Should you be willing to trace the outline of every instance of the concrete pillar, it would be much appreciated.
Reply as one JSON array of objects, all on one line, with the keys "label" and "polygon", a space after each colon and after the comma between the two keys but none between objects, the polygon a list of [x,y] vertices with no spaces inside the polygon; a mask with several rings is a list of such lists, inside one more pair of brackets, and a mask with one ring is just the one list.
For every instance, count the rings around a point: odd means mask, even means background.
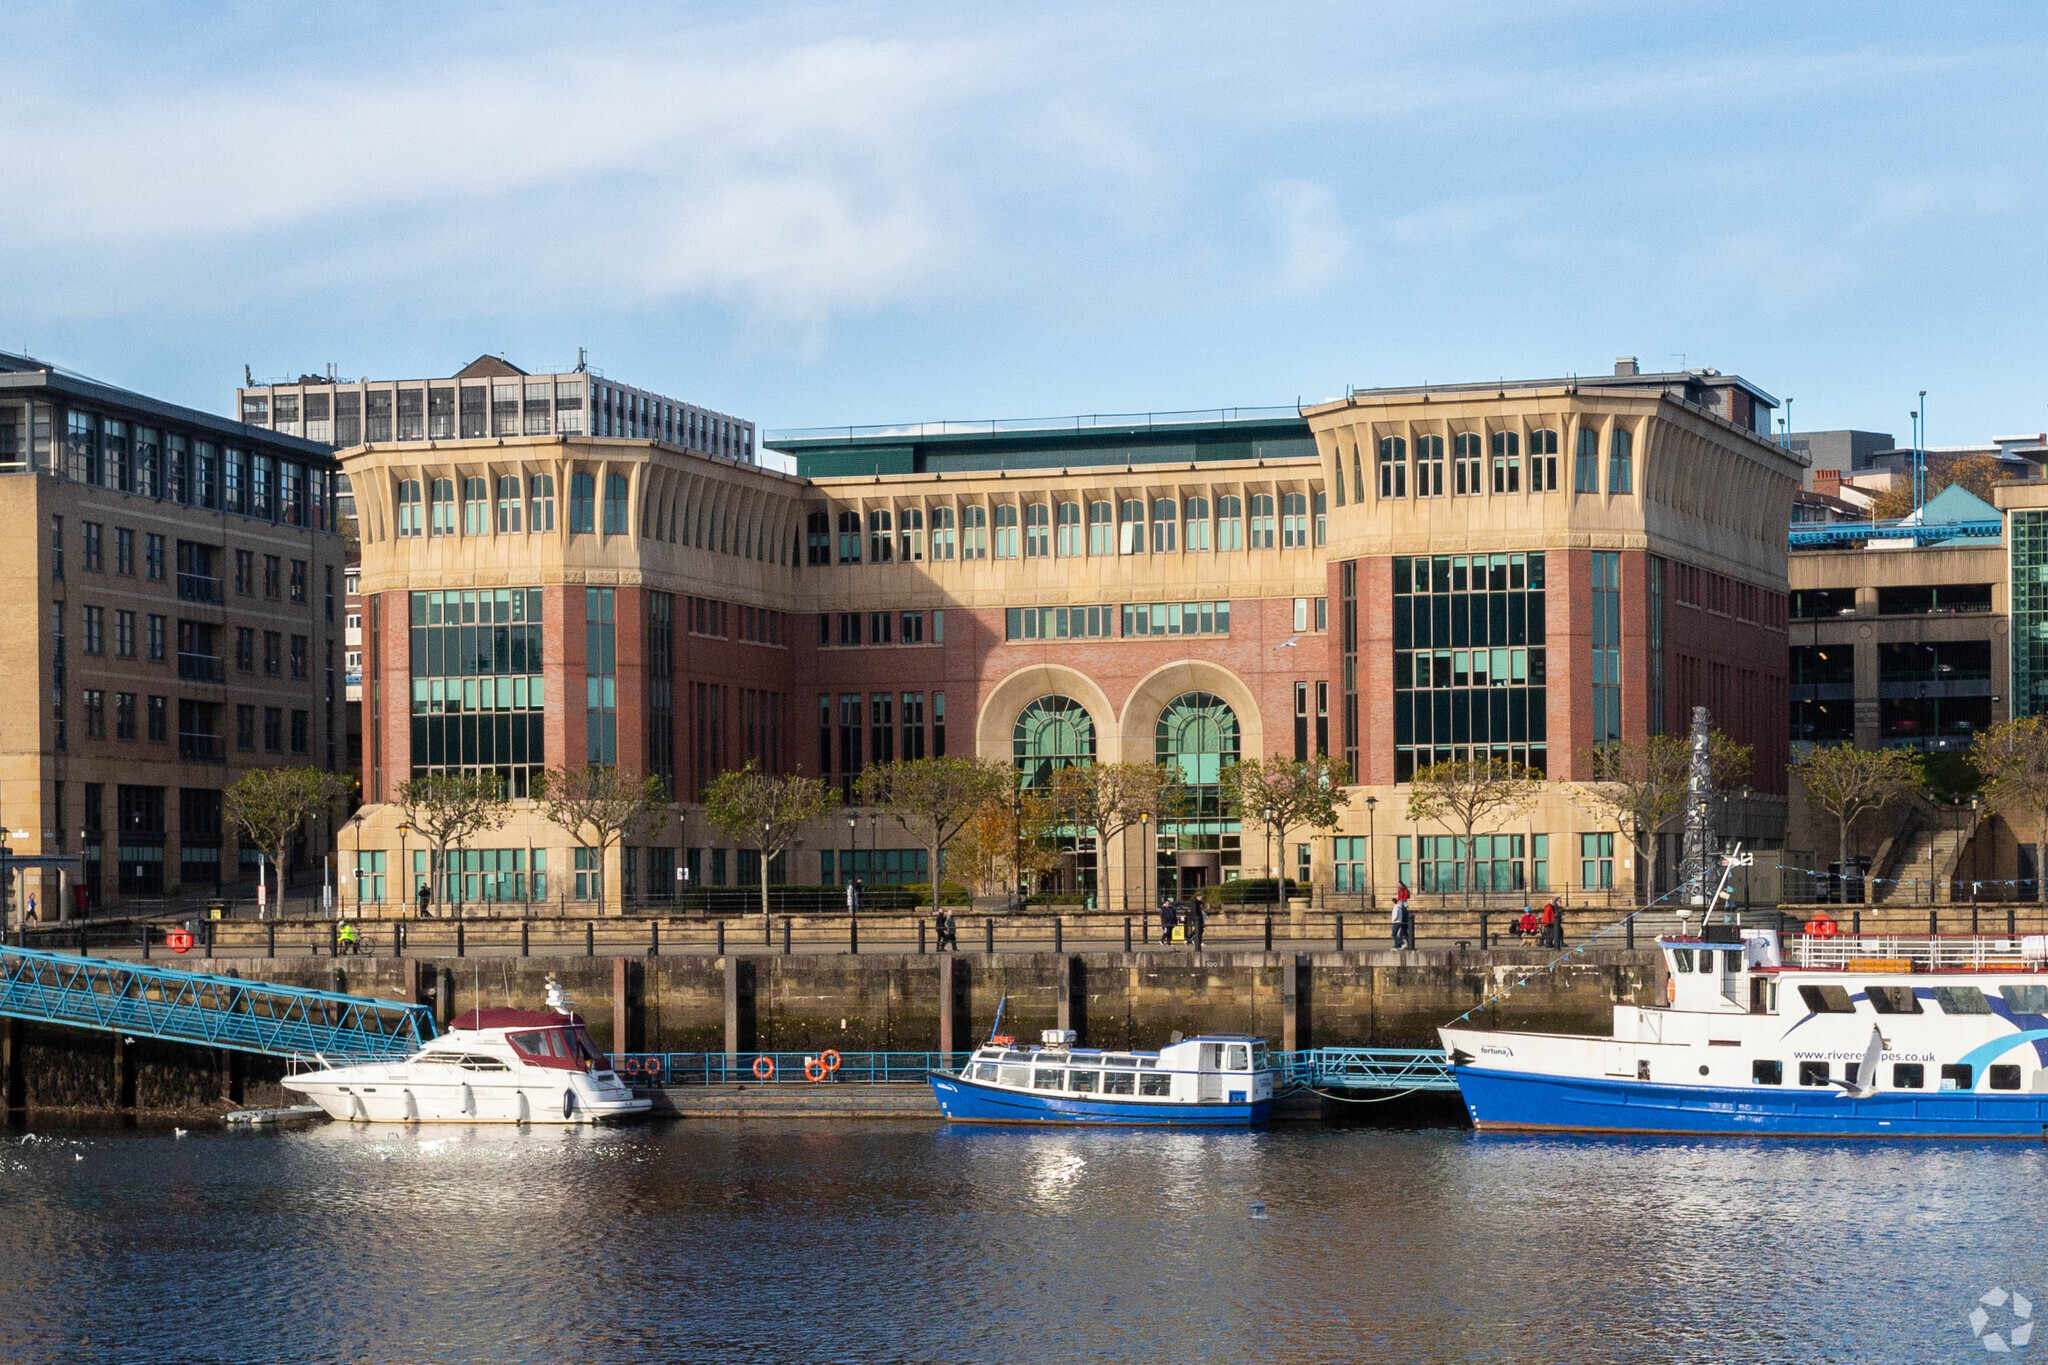
[{"label": "concrete pillar", "polygon": [[756,986],[755,965],[753,960],[733,955],[725,958],[725,1051],[728,1064],[735,1062],[741,1053],[754,1050],[757,1046],[754,1000]]},{"label": "concrete pillar", "polygon": [[944,1056],[956,1051],[957,984],[956,979],[957,959],[952,953],[941,953],[939,958],[938,1003],[938,1051]]},{"label": "concrete pillar", "polygon": [[623,957],[614,957],[613,961],[612,984],[612,1009],[613,1021],[611,1050],[616,1053],[631,1051],[629,1000],[629,974],[628,961]]},{"label": "concrete pillar", "polygon": [[1281,1051],[1299,1051],[1306,1046],[1306,1031],[1302,1026],[1302,989],[1305,973],[1299,956],[1290,954],[1282,962],[1281,1004],[1282,1030]]},{"label": "concrete pillar", "polygon": [[113,1033],[114,1051],[114,1107],[119,1110],[135,1110],[137,1102],[137,1071],[139,1060],[140,1043],[130,1045],[119,1031]]},{"label": "concrete pillar", "polygon": [[24,1028],[22,1020],[11,1018],[6,1021],[4,1038],[0,1038],[0,1047],[4,1047],[5,1107],[10,1110],[24,1108],[26,1103],[24,1057]]},{"label": "concrete pillar", "polygon": [[1073,1028],[1072,991],[1074,968],[1074,958],[1062,955],[1056,959],[1057,1017],[1056,1027],[1063,1030]]},{"label": "concrete pillar", "polygon": [[436,1010],[440,1026],[445,1029],[451,1024],[455,1016],[455,983],[452,970],[446,967],[439,968],[436,990]]}]

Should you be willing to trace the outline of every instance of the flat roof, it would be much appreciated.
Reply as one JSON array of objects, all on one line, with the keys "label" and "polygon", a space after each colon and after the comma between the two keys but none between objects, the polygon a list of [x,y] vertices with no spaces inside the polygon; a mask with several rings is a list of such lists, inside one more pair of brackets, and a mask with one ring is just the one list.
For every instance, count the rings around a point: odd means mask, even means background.
[{"label": "flat roof", "polygon": [[234,419],[160,400],[81,375],[31,357],[0,352],[0,397],[46,391],[99,407],[118,410],[122,413],[209,432],[225,441],[265,447],[329,468],[339,468],[328,446],[249,425]]}]

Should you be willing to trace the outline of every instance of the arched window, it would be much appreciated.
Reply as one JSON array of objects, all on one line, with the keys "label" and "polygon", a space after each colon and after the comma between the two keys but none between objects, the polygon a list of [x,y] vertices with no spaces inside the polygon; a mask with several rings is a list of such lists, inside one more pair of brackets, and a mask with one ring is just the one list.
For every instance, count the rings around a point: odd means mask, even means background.
[{"label": "arched window", "polygon": [[1057,552],[1060,557],[1077,557],[1083,555],[1084,547],[1080,504],[1075,502],[1063,502],[1057,505]]},{"label": "arched window", "polygon": [[444,536],[455,534],[456,520],[454,480],[450,479],[437,479],[432,482],[432,498],[429,524],[431,536]]},{"label": "arched window", "polygon": [[1020,712],[1013,731],[1013,753],[1023,789],[1043,790],[1049,787],[1054,774],[1060,769],[1095,761],[1096,741],[1092,717],[1081,704],[1065,696],[1051,695],[1034,700]]},{"label": "arched window", "polygon": [[1107,501],[1094,501],[1089,504],[1088,554],[1097,556],[1114,554],[1113,511],[1112,504]]},{"label": "arched window", "polygon": [[1492,457],[1493,492],[1497,494],[1520,492],[1520,437],[1515,431],[1494,432],[1491,439]]},{"label": "arched window", "polygon": [[521,481],[518,475],[499,476],[497,483],[497,531],[502,534],[516,534],[521,531],[523,501],[521,495]]},{"label": "arched window", "polygon": [[1121,531],[1120,552],[1126,555],[1145,553],[1144,527],[1145,508],[1142,500],[1123,500],[1120,510]]},{"label": "arched window", "polygon": [[1162,710],[1155,732],[1155,754],[1158,764],[1176,766],[1190,794],[1189,819],[1216,819],[1224,817],[1222,773],[1239,760],[1239,724],[1233,710],[1217,696],[1204,692],[1188,692],[1177,697]]},{"label": "arched window", "polygon": [[1258,494],[1250,499],[1250,549],[1270,549],[1274,547],[1274,498],[1268,494]]},{"label": "arched window", "polygon": [[464,479],[463,504],[463,535],[477,536],[489,533],[489,508],[486,479],[479,477],[469,477]]},{"label": "arched window", "polygon": [[1210,511],[1208,499],[1199,496],[1186,499],[1184,505],[1185,517],[1183,545],[1187,552],[1208,552],[1211,548]]},{"label": "arched window", "polygon": [[868,511],[869,557],[871,563],[888,563],[893,561],[894,545],[893,513],[887,509],[877,509]]},{"label": "arched window", "polygon": [[979,503],[962,508],[961,560],[978,560],[987,558],[988,550],[987,509]]},{"label": "arched window", "polygon": [[1611,433],[1608,490],[1609,494],[1629,494],[1632,490],[1632,434],[1626,430],[1617,428]]},{"label": "arched window", "polygon": [[595,481],[593,475],[586,473],[572,474],[570,499],[569,528],[571,534],[595,532]]},{"label": "arched window", "polygon": [[1152,510],[1153,518],[1152,548],[1154,553],[1172,553],[1175,549],[1175,542],[1179,519],[1179,509],[1175,500],[1162,499],[1154,502]]},{"label": "arched window", "polygon": [[934,561],[952,561],[955,556],[955,512],[951,507],[934,507],[931,512],[931,556]]},{"label": "arched window", "polygon": [[403,538],[420,536],[422,532],[421,483],[417,480],[399,480],[396,486],[395,504],[396,508],[396,534]]},{"label": "arched window", "polygon": [[1244,549],[1243,538],[1242,502],[1236,495],[1225,495],[1218,499],[1217,529],[1217,551],[1237,551]]},{"label": "arched window", "polygon": [[1308,547],[1307,496],[1300,493],[1287,493],[1282,497],[1282,548],[1303,548]]},{"label": "arched window", "polygon": [[1045,503],[1032,503],[1025,506],[1025,556],[1029,558],[1040,558],[1049,557],[1051,553],[1050,509]]},{"label": "arched window", "polygon": [[536,474],[529,478],[529,529],[534,532],[552,532],[555,527],[555,489],[553,476],[545,474]]},{"label": "arched window", "polygon": [[898,517],[901,540],[901,559],[905,562],[922,562],[925,557],[924,513],[921,507],[903,507]]},{"label": "arched window", "polygon": [[605,485],[604,531],[606,535],[623,535],[629,533],[630,527],[628,516],[628,478],[622,474],[607,474]]},{"label": "arched window", "polygon": [[859,512],[848,510],[840,512],[838,519],[838,562],[842,564],[857,564],[861,562],[861,520]]},{"label": "arched window", "polygon": [[1380,440],[1378,456],[1379,492],[1380,499],[1406,498],[1407,494],[1407,449],[1405,439],[1400,437],[1387,437]]},{"label": "arched window", "polygon": [[1543,429],[1530,433],[1528,444],[1529,488],[1531,492],[1557,491],[1558,486],[1557,458],[1559,446],[1558,434],[1555,430]]},{"label": "arched window", "polygon": [[1013,504],[998,504],[994,509],[995,539],[995,554],[997,558],[1016,559],[1019,555],[1018,522],[1018,508]]},{"label": "arched window", "polygon": [[821,566],[830,564],[831,539],[829,514],[822,511],[813,511],[806,516],[806,543],[805,564],[812,566]]},{"label": "arched window", "polygon": [[1420,435],[1415,440],[1415,497],[1422,498],[1444,496],[1445,484],[1444,474],[1445,444],[1442,435]]},{"label": "arched window", "polygon": [[1455,436],[1453,444],[1454,491],[1458,496],[1483,493],[1481,477],[1481,439],[1477,433],[1463,433]]}]

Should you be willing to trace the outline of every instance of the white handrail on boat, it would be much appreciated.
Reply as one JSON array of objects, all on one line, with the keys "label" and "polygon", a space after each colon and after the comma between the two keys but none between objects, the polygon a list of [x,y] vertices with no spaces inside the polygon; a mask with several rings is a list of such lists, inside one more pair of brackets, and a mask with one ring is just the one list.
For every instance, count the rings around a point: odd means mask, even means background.
[{"label": "white handrail on boat", "polygon": [[1796,966],[1812,968],[1837,968],[1903,960],[1921,968],[2036,970],[2048,969],[2048,935],[1998,936],[1954,935],[1867,935],[1803,936],[1795,939]]}]

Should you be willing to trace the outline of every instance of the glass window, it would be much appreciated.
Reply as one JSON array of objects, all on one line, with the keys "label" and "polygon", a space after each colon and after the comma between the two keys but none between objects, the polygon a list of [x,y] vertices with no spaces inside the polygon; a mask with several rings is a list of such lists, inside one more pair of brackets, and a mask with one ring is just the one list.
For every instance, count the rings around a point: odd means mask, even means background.
[{"label": "glass window", "polygon": [[1152,552],[1157,553],[1171,553],[1175,551],[1176,534],[1180,519],[1178,506],[1174,500],[1162,499],[1154,502],[1152,510]]},{"label": "glass window", "polygon": [[395,502],[397,518],[397,536],[402,537],[417,537],[423,533],[421,486],[419,480],[400,480],[396,487]]},{"label": "glass window", "polygon": [[1445,442],[1441,435],[1421,435],[1415,439],[1415,496],[1420,498],[1445,496]]},{"label": "glass window", "polygon": [[1516,493],[1520,491],[1520,436],[1515,431],[1494,432],[1491,439],[1493,492],[1497,494]]},{"label": "glass window", "polygon": [[1063,1069],[1040,1067],[1033,1070],[1032,1086],[1034,1090],[1050,1090],[1055,1091],[1063,1089],[1066,1074]]},{"label": "glass window", "polygon": [[1900,1014],[1920,1014],[1922,1010],[1913,988],[1909,986],[1874,986],[1866,986],[1865,994],[1874,1012],[1881,1015]]},{"label": "glass window", "polygon": [[574,473],[571,478],[571,503],[568,528],[571,533],[594,533],[596,528],[595,511],[595,476],[588,473]]},{"label": "glass window", "polygon": [[1830,1064],[1824,1061],[1801,1061],[1799,1065],[1799,1082],[1800,1086],[1821,1087],[1828,1085]]},{"label": "glass window", "polygon": [[1120,520],[1121,534],[1119,547],[1120,553],[1126,555],[1145,553],[1144,522],[1144,502],[1137,500],[1123,500],[1120,507]]},{"label": "glass window", "polygon": [[1974,1072],[1972,1066],[1960,1064],[1940,1066],[1940,1080],[1939,1089],[1943,1091],[1971,1091],[1974,1087]]},{"label": "glass window", "polygon": [[1558,487],[1558,434],[1555,430],[1544,429],[1530,433],[1528,467],[1530,492],[1556,491]]},{"label": "glass window", "polygon": [[1803,984],[1798,989],[1803,1003],[1810,1013],[1854,1013],[1855,1009],[1848,992],[1844,987],[1832,984],[1822,985]]},{"label": "glass window", "polygon": [[1453,437],[1453,490],[1456,495],[1475,495],[1484,492],[1481,475],[1482,442],[1478,433],[1460,433]]},{"label": "glass window", "polygon": [[1617,428],[1611,433],[1608,490],[1609,494],[1629,494],[1632,490],[1632,436],[1630,432]]},{"label": "glass window", "polygon": [[2048,1015],[2048,985],[2009,985],[1999,987],[1999,993],[2012,1014]]},{"label": "glass window", "polygon": [[605,483],[604,530],[605,535],[625,535],[630,529],[628,506],[628,477],[622,474],[606,474]]},{"label": "glass window", "polygon": [[1378,465],[1379,498],[1384,499],[1407,498],[1407,443],[1403,437],[1386,437],[1379,442]]},{"label": "glass window", "polygon": [[486,479],[479,477],[469,477],[464,480],[463,509],[463,535],[474,536],[488,534],[490,530],[490,513]]},{"label": "glass window", "polygon": [[922,562],[925,557],[925,547],[924,512],[922,507],[902,507],[898,519],[900,535],[901,559],[905,562]]},{"label": "glass window", "polygon": [[1108,555],[1114,553],[1114,525],[1112,504],[1106,501],[1093,501],[1088,506],[1088,554],[1093,555]]},{"label": "glass window", "polygon": [[1060,502],[1056,508],[1057,534],[1056,550],[1059,557],[1080,557],[1085,551],[1085,545],[1080,504],[1076,502]]},{"label": "glass window", "polygon": [[1266,493],[1250,497],[1250,550],[1269,549],[1274,548],[1274,498]]},{"label": "glass window", "polygon": [[986,559],[988,554],[987,509],[980,504],[971,504],[961,510],[962,527],[960,556],[963,561]]},{"label": "glass window", "polygon": [[534,532],[552,532],[555,528],[555,492],[552,475],[537,474],[529,477],[528,483],[529,503],[529,529]]},{"label": "glass window", "polygon": [[1987,1069],[1987,1083],[1990,1090],[2016,1091],[2020,1088],[2021,1068],[2015,1064],[1992,1064]]},{"label": "glass window", "polygon": [[455,486],[453,479],[434,479],[431,484],[432,496],[429,512],[429,534],[433,536],[447,536],[455,534],[456,524]]},{"label": "glass window", "polygon": [[1899,1089],[1923,1089],[1925,1084],[1925,1076],[1924,1063],[1895,1063],[1893,1073],[1893,1087]]},{"label": "glass window", "polygon": [[1050,507],[1043,503],[1030,503],[1024,508],[1025,534],[1025,556],[1029,558],[1045,558],[1051,555]]},{"label": "glass window", "polygon": [[1096,751],[1095,731],[1092,717],[1082,704],[1068,697],[1054,695],[1039,698],[1023,708],[1013,728],[1013,755],[1023,789],[1049,789],[1054,774],[1063,768],[1094,762]]},{"label": "glass window", "polygon": [[936,507],[931,510],[932,531],[931,536],[931,558],[935,561],[952,561],[955,556],[955,510],[948,507]]},{"label": "glass window", "polygon": [[518,475],[499,476],[497,483],[497,531],[502,534],[515,534],[521,532],[523,500],[521,494],[521,481]]},{"label": "glass window", "polygon": [[1599,492],[1598,469],[1598,432],[1590,427],[1580,427],[1577,436],[1577,447],[1574,464],[1574,492],[1580,494],[1590,494]]},{"label": "glass window", "polygon": [[1186,551],[1196,553],[1210,552],[1211,546],[1211,530],[1209,518],[1209,500],[1204,497],[1191,497],[1186,500],[1184,506],[1185,515],[1183,544]]},{"label": "glass window", "polygon": [[1019,557],[1019,547],[1018,508],[1013,504],[998,504],[994,509],[995,537],[995,554],[997,558],[1014,559]]},{"label": "glass window", "polygon": [[1219,498],[1216,527],[1216,547],[1219,552],[1241,551],[1244,547],[1243,532],[1242,500],[1236,495],[1226,495]]},{"label": "glass window", "polygon": [[[1223,773],[1237,762],[1239,754],[1239,725],[1234,712],[1222,699],[1205,692],[1186,692],[1166,705],[1155,727],[1155,761],[1177,766],[1189,793],[1187,816],[1194,820],[1217,820],[1224,815]],[[1163,825],[1159,833],[1163,836],[1169,832]]]},{"label": "glass window", "polygon": [[1783,1065],[1781,1061],[1757,1059],[1752,1062],[1752,1079],[1754,1084],[1781,1085],[1783,1081]]},{"label": "glass window", "polygon": [[893,512],[889,509],[870,509],[867,515],[867,522],[869,538],[869,562],[878,564],[893,562],[895,545]]},{"label": "glass window", "polygon": [[1301,493],[1289,493],[1282,496],[1281,502],[1282,522],[1282,548],[1305,548],[1309,547],[1308,532],[1308,497]]}]

